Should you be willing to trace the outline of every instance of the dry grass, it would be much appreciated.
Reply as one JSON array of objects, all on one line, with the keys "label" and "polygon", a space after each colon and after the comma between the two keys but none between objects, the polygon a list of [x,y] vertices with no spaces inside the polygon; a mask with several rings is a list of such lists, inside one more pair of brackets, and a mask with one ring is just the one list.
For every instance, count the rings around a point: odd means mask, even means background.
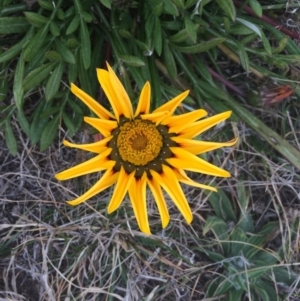
[{"label": "dry grass", "polygon": [[[66,134],[62,129],[55,144],[44,153],[39,152],[37,146],[32,146],[15,123],[14,128],[18,136],[18,156],[12,157],[8,152],[1,132],[0,148],[0,300],[52,301],[63,300],[108,300],[140,301],[161,300],[219,300],[219,298],[204,299],[208,283],[216,275],[222,274],[222,263],[214,263],[204,254],[198,251],[202,246],[214,244],[213,236],[204,237],[202,233],[203,226],[207,217],[214,214],[203,191],[187,188],[185,190],[194,214],[194,220],[191,226],[186,225],[182,217],[170,201],[169,205],[172,221],[166,230],[161,229],[159,217],[149,194],[149,214],[153,236],[146,236],[139,232],[129,202],[125,202],[117,212],[107,216],[106,205],[112,192],[108,191],[77,207],[67,206],[64,201],[73,198],[84,191],[96,179],[97,175],[65,182],[58,182],[52,177],[55,173],[81,161],[86,154],[62,147],[59,142]],[[239,209],[239,187],[243,185],[250,201],[249,209],[254,216],[255,228],[259,229],[270,220],[280,220],[280,228],[265,247],[274,251],[284,244],[284,261],[280,262],[299,273],[299,261],[300,173],[262,143],[258,136],[242,124],[233,124],[233,128],[239,132],[240,140],[238,148],[215,152],[207,158],[231,171],[233,178],[218,182],[218,187],[224,190],[230,199],[237,213]],[[260,112],[264,117],[286,133],[286,137],[298,148],[300,141],[298,113],[289,114],[285,119],[278,109],[268,112]],[[295,285],[287,288],[288,296],[287,300],[300,300],[299,291]],[[232,128],[228,124],[225,129],[217,130],[215,134],[226,133]],[[85,133],[76,136],[73,140],[80,141]]]}]

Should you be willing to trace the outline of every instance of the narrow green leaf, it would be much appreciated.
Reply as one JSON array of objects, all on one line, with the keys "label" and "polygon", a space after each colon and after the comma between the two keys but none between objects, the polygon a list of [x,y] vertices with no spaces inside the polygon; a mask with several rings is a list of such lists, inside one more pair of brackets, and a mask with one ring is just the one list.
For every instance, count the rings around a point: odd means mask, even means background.
[{"label": "narrow green leaf", "polygon": [[43,111],[48,109],[51,105],[50,102],[47,102],[43,99],[42,99],[35,110],[33,115],[33,119],[32,122],[30,126],[30,136],[31,142],[32,144],[36,144],[40,139],[43,131],[48,121],[48,119],[46,118],[41,118],[40,116]]},{"label": "narrow green leaf", "polygon": [[221,219],[218,218],[214,216],[209,216],[207,219],[203,229],[203,235],[205,235],[211,230],[213,231],[215,235],[218,240],[222,240],[228,237],[227,228],[227,226],[225,222]]},{"label": "narrow green leaf", "polygon": [[33,32],[33,28],[31,28],[26,34],[24,38],[9,49],[4,52],[0,54],[0,63],[5,62],[14,58],[20,53],[22,49],[28,42],[32,37]]},{"label": "narrow green leaf", "polygon": [[60,35],[60,30],[58,26],[55,22],[52,21],[50,24],[50,30],[53,36],[56,37]]},{"label": "narrow green leaf", "polygon": [[51,1],[43,0],[38,0],[39,5],[43,8],[47,10],[52,11],[54,8],[53,3],[52,5]]},{"label": "narrow green leaf", "polygon": [[78,69],[77,64],[73,64],[68,66],[68,77],[69,83],[74,83],[76,81],[78,73]]},{"label": "narrow green leaf", "polygon": [[6,77],[0,79],[0,102],[1,102],[6,98],[8,90],[8,76],[7,78],[5,74],[4,76]]},{"label": "narrow green leaf", "polygon": [[80,32],[81,50],[81,54],[85,70],[86,69],[88,69],[90,65],[91,59],[91,43],[88,29],[86,23],[86,22],[81,19],[80,26]]},{"label": "narrow green leaf", "polygon": [[169,76],[174,80],[177,78],[177,69],[173,54],[172,55],[172,51],[171,51],[167,40],[165,38],[163,50],[164,60]]},{"label": "narrow green leaf", "polygon": [[24,114],[23,110],[18,110],[17,113],[17,118],[20,125],[24,133],[29,137],[30,135],[30,126],[28,121],[25,115]]},{"label": "narrow green leaf", "polygon": [[109,0],[100,0],[100,1],[103,5],[109,9],[111,9],[111,2],[113,1]]},{"label": "narrow green leaf", "polygon": [[204,52],[226,41],[226,39],[222,38],[215,38],[202,43],[192,46],[187,46],[183,47],[175,46],[176,45],[172,46],[179,51],[185,53],[199,53]]},{"label": "narrow green leaf", "polygon": [[235,7],[232,0],[216,0],[216,1],[220,7],[232,21],[235,21],[236,13]]},{"label": "narrow green leaf", "polygon": [[45,56],[49,61],[54,62],[61,62],[62,60],[62,58],[60,54],[55,51],[47,51],[45,54]]},{"label": "narrow green leaf", "polygon": [[64,110],[62,117],[63,117],[63,121],[66,126],[67,126],[68,130],[68,134],[69,136],[73,136],[74,135],[76,131],[76,127],[73,122],[72,120],[66,112]]},{"label": "narrow green leaf", "polygon": [[208,198],[209,202],[213,208],[215,213],[219,218],[224,220],[227,221],[236,221],[236,217],[233,210],[232,205],[230,201],[227,196],[222,189],[219,189],[218,192],[207,192],[207,194],[209,194]]},{"label": "narrow green leaf", "polygon": [[11,126],[10,119],[11,118],[7,118],[5,122],[5,130],[4,132],[6,144],[11,154],[14,156],[16,155],[18,151],[17,148],[17,142]]},{"label": "narrow green leaf", "polygon": [[245,49],[244,45],[237,41],[235,41],[236,45],[238,48],[237,53],[239,57],[241,65],[248,74],[249,70],[250,64],[248,55]]},{"label": "narrow green leaf", "polygon": [[45,79],[49,76],[50,72],[52,71],[56,64],[57,63],[50,62],[39,67],[30,72],[25,78],[23,82],[23,87],[24,91],[27,91],[36,87]]},{"label": "narrow green leaf", "polygon": [[128,65],[137,67],[141,67],[145,66],[145,62],[139,58],[134,56],[128,55],[119,55],[120,59],[125,63]]},{"label": "narrow green leaf", "polygon": [[186,1],[182,0],[172,0],[172,1],[179,9],[184,10],[185,6],[184,8],[184,2]]},{"label": "narrow green leaf", "polygon": [[45,96],[47,101],[51,100],[56,94],[58,92],[60,85],[64,69],[65,64],[64,63],[60,63],[53,71],[47,83],[45,90]]},{"label": "narrow green leaf", "polygon": [[30,24],[28,22],[25,17],[0,17],[0,34],[7,35],[5,34],[21,33],[26,32],[29,28]]},{"label": "narrow green leaf", "polygon": [[23,55],[21,55],[18,61],[15,72],[14,77],[13,92],[16,105],[19,110],[23,109],[22,108],[23,98],[24,89],[23,91],[23,87],[24,67],[24,62]]},{"label": "narrow green leaf", "polygon": [[37,54],[40,50],[45,41],[45,40],[47,36],[49,27],[49,23],[47,23],[47,24],[40,28],[39,30],[30,42],[29,42],[24,51],[24,60],[27,61],[31,61]]},{"label": "narrow green leaf", "polygon": [[78,15],[75,15],[71,22],[70,23],[66,31],[66,35],[72,34],[72,33],[76,31],[79,25],[80,21],[80,19]]},{"label": "narrow green leaf", "polygon": [[45,150],[50,146],[57,134],[59,123],[59,119],[60,115],[58,114],[51,120],[50,120],[44,129],[41,137],[40,146],[40,151],[44,151]]},{"label": "narrow green leaf", "polygon": [[261,18],[262,16],[262,8],[260,4],[257,0],[249,0],[249,4],[250,6],[256,14],[258,16]]},{"label": "narrow green leaf", "polygon": [[[190,39],[190,36],[186,28],[184,29],[179,31],[175,34],[168,38],[168,39],[170,42],[174,42],[179,43],[184,42]],[[194,28],[194,30],[196,33],[199,27],[199,24],[194,24],[193,26]]]},{"label": "narrow green leaf", "polygon": [[247,236],[243,230],[238,227],[235,227],[232,232],[231,235],[230,254],[232,256],[237,256],[241,255],[239,253],[242,248],[247,240]]},{"label": "narrow green leaf", "polygon": [[49,20],[49,19],[38,13],[32,12],[27,12],[29,11],[25,12],[24,13],[24,14],[29,23],[36,27],[40,28],[42,26],[46,24]]},{"label": "narrow green leaf", "polygon": [[190,16],[186,15],[185,14],[184,19],[185,28],[187,32],[189,37],[192,41],[195,44],[197,40],[197,32],[196,32],[194,24],[191,19]]},{"label": "narrow green leaf", "polygon": [[241,300],[241,297],[244,292],[241,288],[240,290],[235,289],[233,290],[229,290],[228,295],[228,300],[226,301],[234,301]]},{"label": "narrow green leaf", "polygon": [[162,37],[160,21],[158,17],[156,17],[154,27],[154,35],[153,39],[154,47],[158,55],[160,56],[162,51]]},{"label": "narrow green leaf", "polygon": [[74,64],[76,63],[74,54],[71,51],[65,44],[58,39],[55,40],[56,49],[57,51],[65,62],[70,64]]},{"label": "narrow green leaf", "polygon": [[83,19],[86,23],[88,23],[92,22],[93,18],[92,15],[84,11],[83,11],[81,15]]},{"label": "narrow green leaf", "polygon": [[180,15],[179,14],[178,10],[176,6],[172,1],[168,0],[163,0],[163,4],[164,4],[163,8],[165,13],[169,14],[176,17]]}]

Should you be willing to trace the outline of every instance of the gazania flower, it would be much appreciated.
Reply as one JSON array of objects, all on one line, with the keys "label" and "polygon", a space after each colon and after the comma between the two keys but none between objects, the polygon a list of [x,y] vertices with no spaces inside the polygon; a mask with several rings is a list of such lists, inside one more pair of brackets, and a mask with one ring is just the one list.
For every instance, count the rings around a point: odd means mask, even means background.
[{"label": "gazania flower", "polygon": [[206,111],[201,109],[178,115],[173,115],[176,109],[187,96],[190,91],[185,91],[150,113],[150,99],[151,91],[149,81],[145,84],[141,92],[135,112],[124,88],[111,67],[107,64],[108,71],[103,69],[97,69],[98,79],[111,105],[113,113],[107,110],[91,97],[75,85],[71,83],[71,91],[89,107],[98,118],[84,117],[85,122],[91,125],[103,135],[103,139],[93,143],[79,145],[64,141],[64,145],[92,152],[98,155],[89,160],[55,175],[58,180],[64,180],[96,172],[105,171],[100,179],[89,190],[79,197],[67,203],[71,205],[78,205],[111,186],[115,185],[113,194],[107,209],[109,214],[118,209],[127,192],[138,224],[142,232],[150,234],[150,230],[147,213],[146,190],[147,185],[153,194],[164,228],[168,225],[170,218],[162,190],[163,187],[189,224],[193,218],[189,205],[180,185],[182,183],[209,190],[216,191],[214,187],[198,183],[189,178],[185,171],[192,171],[218,177],[230,177],[228,172],[213,165],[198,157],[197,155],[226,146],[232,146],[237,140],[222,143],[201,141],[192,139],[222,121],[230,117],[230,111],[219,114],[205,119],[199,120],[207,115]]}]

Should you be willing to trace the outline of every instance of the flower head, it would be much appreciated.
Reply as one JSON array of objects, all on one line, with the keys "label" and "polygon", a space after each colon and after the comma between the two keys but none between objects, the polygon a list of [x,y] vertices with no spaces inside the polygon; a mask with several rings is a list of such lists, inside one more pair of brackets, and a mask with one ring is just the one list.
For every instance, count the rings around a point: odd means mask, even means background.
[{"label": "flower head", "polygon": [[135,113],[133,110],[131,102],[123,86],[110,66],[107,64],[108,71],[103,69],[97,69],[98,79],[111,105],[113,113],[108,111],[91,97],[75,85],[71,83],[71,91],[80,99],[96,114],[97,118],[84,117],[85,122],[92,126],[101,133],[104,139],[95,143],[79,145],[64,141],[64,145],[96,153],[97,155],[89,160],[55,175],[58,180],[64,180],[95,172],[105,171],[100,179],[89,190],[79,197],[67,203],[71,205],[78,205],[111,186],[115,185],[113,194],[107,209],[109,214],[118,209],[128,191],[132,207],[140,229],[145,233],[150,234],[150,230],[147,213],[146,190],[147,185],[153,194],[162,222],[162,228],[167,226],[170,219],[169,214],[161,187],[167,192],[188,223],[191,223],[193,218],[191,210],[179,182],[208,190],[216,191],[216,188],[195,182],[187,176],[185,171],[191,171],[219,177],[230,177],[228,172],[213,165],[198,157],[197,155],[226,146],[232,146],[237,140],[222,143],[193,140],[193,138],[231,116],[230,111],[219,114],[205,119],[199,120],[207,115],[206,111],[201,109],[179,115],[173,115],[177,107],[188,96],[189,91],[185,91],[150,113],[150,99],[151,93],[149,81],[145,84],[141,92]]}]

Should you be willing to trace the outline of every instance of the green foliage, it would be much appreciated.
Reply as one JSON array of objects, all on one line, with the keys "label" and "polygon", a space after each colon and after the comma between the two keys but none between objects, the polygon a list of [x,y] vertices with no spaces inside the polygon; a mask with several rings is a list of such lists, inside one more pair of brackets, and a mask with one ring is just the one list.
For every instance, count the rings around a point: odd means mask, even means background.
[{"label": "green foliage", "polygon": [[[210,259],[221,267],[223,271],[210,282],[207,290],[206,297],[209,298],[225,295],[222,300],[242,300],[244,295],[250,296],[252,300],[285,300],[285,295],[279,291],[279,295],[276,287],[278,283],[290,286],[297,281],[297,275],[286,266],[281,263],[285,260],[281,256],[282,250],[273,251],[265,247],[271,238],[279,229],[279,222],[269,222],[256,232],[252,217],[248,209],[248,205],[249,199],[244,187],[238,187],[239,207],[236,219],[230,215],[234,212],[232,206],[224,192],[218,193],[216,197],[210,197],[209,201],[213,208],[217,208],[218,204],[225,203],[221,208],[230,207],[225,210],[215,210],[217,216],[208,216],[203,232],[205,236],[212,232],[215,238],[210,245],[213,245],[213,249],[206,247],[201,248],[200,251],[207,255]],[[229,226],[234,220],[234,225]]]},{"label": "green foliage", "polygon": [[[1,41],[0,54],[1,75],[0,80],[0,101],[11,107],[11,114],[1,115],[6,120],[0,124],[4,129],[14,116],[22,120],[22,128],[30,128],[39,119],[38,114],[40,106],[48,106],[49,114],[44,130],[52,129],[53,124],[62,124],[72,135],[78,130],[84,114],[88,114],[87,110],[75,100],[67,99],[69,82],[74,82],[93,97],[99,96],[95,68],[104,67],[106,60],[118,70],[134,104],[137,97],[133,92],[141,89],[146,81],[150,81],[152,88],[152,107],[157,107],[164,101],[185,89],[190,89],[189,105],[192,99],[197,106],[208,105],[217,112],[233,110],[232,120],[236,121],[241,118],[275,148],[299,168],[299,152],[274,132],[256,119],[249,111],[236,103],[212,76],[209,67],[222,76],[217,63],[221,58],[220,53],[240,64],[246,72],[254,72],[259,78],[272,76],[284,82],[286,69],[299,60],[300,50],[294,42],[265,21],[249,16],[242,8],[237,8],[234,0],[210,1],[182,0],[164,1],[78,0],[39,0],[30,7],[25,3],[17,4],[13,0],[1,1],[0,26]],[[248,4],[256,14],[260,16],[269,11],[257,0],[249,0]],[[42,134],[34,134],[30,131],[31,143],[42,143],[42,150],[48,144],[41,141]],[[280,71],[275,73],[264,67],[267,63]],[[81,109],[74,112],[74,104]],[[51,132],[48,137],[56,138]],[[273,143],[271,137],[275,138],[277,143]],[[255,64],[258,59],[263,63]],[[9,93],[13,90],[13,97]]]}]

